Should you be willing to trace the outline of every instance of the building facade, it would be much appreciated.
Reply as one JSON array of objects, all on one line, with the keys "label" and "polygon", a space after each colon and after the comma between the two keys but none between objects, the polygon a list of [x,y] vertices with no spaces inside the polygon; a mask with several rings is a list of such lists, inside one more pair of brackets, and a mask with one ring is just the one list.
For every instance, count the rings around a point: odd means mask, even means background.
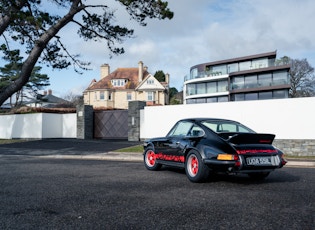
[{"label": "building facade", "polygon": [[138,68],[119,68],[110,74],[110,67],[107,63],[101,66],[101,79],[97,81],[93,79],[88,88],[83,92],[84,104],[93,106],[93,108],[120,109],[128,109],[128,105],[129,101],[146,101],[147,105],[163,105],[168,104],[169,86],[169,75],[166,73],[165,82],[160,82],[152,75],[148,71],[147,67],[143,67],[143,62],[138,62]]},{"label": "building facade", "polygon": [[289,74],[290,66],[286,64],[276,62],[276,51],[273,52],[265,53],[242,57],[218,61],[200,64],[191,67],[190,72],[190,76],[185,78],[183,93],[184,104],[208,103],[217,102],[237,101],[256,100],[289,98],[290,82]]}]

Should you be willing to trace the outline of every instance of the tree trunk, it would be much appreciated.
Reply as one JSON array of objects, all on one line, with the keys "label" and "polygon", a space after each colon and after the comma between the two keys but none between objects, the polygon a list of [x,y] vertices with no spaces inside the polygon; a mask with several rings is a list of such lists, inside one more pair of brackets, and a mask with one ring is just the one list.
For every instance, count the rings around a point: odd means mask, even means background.
[{"label": "tree trunk", "polygon": [[45,48],[52,38],[54,38],[61,28],[62,28],[66,25],[73,19],[74,15],[81,11],[85,7],[83,6],[79,7],[80,1],[78,0],[74,0],[70,9],[69,12],[54,25],[47,30],[35,43],[34,46],[26,60],[24,61],[19,78],[8,86],[4,90],[0,95],[0,106],[10,97],[16,92],[22,89],[23,86],[28,82],[31,75],[33,69],[40,56]]}]

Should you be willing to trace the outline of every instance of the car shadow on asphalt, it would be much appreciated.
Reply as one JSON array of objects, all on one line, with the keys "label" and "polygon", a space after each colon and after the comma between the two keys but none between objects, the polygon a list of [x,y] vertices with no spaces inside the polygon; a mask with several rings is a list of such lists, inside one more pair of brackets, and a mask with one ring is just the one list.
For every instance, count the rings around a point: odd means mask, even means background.
[{"label": "car shadow on asphalt", "polygon": [[[300,180],[300,177],[294,175],[290,173],[283,171],[279,170],[276,170],[270,173],[270,174],[267,178],[259,180],[251,178],[246,174],[238,174],[234,175],[234,174],[229,175],[221,173],[222,174],[216,173],[210,173],[209,177],[203,182],[205,183],[209,183],[226,182],[238,184],[255,184],[276,183],[282,183],[295,182]],[[160,171],[169,171],[171,172],[185,175],[185,170],[186,169],[167,166],[163,166]]]}]

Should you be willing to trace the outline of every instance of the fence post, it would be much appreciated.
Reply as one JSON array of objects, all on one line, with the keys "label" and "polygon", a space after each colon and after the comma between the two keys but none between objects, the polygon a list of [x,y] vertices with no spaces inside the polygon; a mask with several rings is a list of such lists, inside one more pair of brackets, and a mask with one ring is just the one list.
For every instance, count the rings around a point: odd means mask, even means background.
[{"label": "fence post", "polygon": [[128,141],[139,141],[140,139],[140,110],[144,108],[146,106],[146,102],[144,101],[130,101],[128,105]]},{"label": "fence post", "polygon": [[93,107],[90,105],[78,105],[76,109],[77,111],[77,139],[93,139],[93,132],[94,120]]}]

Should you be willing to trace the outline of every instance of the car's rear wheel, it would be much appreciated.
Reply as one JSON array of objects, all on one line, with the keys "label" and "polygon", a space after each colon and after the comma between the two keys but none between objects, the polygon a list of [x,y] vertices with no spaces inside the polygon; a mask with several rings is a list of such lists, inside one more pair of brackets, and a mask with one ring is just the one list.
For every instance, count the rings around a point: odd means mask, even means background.
[{"label": "car's rear wheel", "polygon": [[253,179],[256,180],[262,180],[266,178],[270,173],[271,172],[260,172],[258,173],[248,173],[248,176]]},{"label": "car's rear wheel", "polygon": [[186,174],[189,180],[193,182],[202,182],[207,178],[209,174],[209,170],[207,166],[202,162],[202,159],[200,155],[197,151],[193,150],[191,150],[187,155],[185,164],[185,168]]},{"label": "car's rear wheel", "polygon": [[152,148],[149,148],[145,150],[144,157],[144,161],[145,167],[149,170],[155,171],[160,169],[161,168],[161,164],[157,163],[156,160],[156,155]]}]

